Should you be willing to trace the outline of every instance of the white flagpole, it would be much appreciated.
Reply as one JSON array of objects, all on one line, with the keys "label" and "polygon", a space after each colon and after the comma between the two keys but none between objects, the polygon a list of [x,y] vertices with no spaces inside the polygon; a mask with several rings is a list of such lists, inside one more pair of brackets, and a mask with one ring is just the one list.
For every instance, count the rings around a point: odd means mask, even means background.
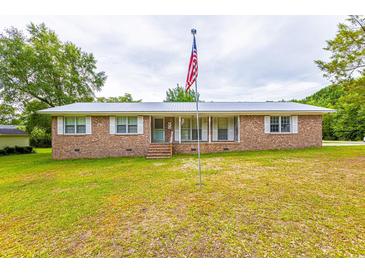
[{"label": "white flagpole", "polygon": [[[197,87],[197,77],[195,80],[195,86],[196,104],[196,110],[197,128],[197,141],[198,149],[197,147],[198,159],[198,182],[200,188],[202,186],[201,171],[200,151],[200,133],[199,114],[199,95]],[[192,29],[191,32],[195,41],[196,30],[197,29]]]},{"label": "white flagpole", "polygon": [[200,151],[200,132],[199,115],[199,98],[199,94],[197,90],[197,80],[195,81],[196,99],[196,112],[197,126],[197,130],[198,148],[197,150],[198,154],[198,168],[199,184],[200,188],[202,186],[201,171]]}]

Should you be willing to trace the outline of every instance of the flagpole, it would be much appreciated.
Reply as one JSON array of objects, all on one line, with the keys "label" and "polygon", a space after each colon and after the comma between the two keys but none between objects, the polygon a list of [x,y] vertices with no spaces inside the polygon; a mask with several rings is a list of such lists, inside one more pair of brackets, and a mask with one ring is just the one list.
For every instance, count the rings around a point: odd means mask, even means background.
[{"label": "flagpole", "polygon": [[196,111],[197,127],[198,149],[197,147],[198,158],[198,170],[199,184],[200,188],[202,186],[201,171],[200,151],[200,132],[199,115],[199,108],[198,104],[199,100],[199,94],[197,90],[197,79],[195,82],[196,100]]},{"label": "flagpole", "polygon": [[[196,77],[195,82],[196,108],[197,129],[197,142],[198,148],[197,146],[198,160],[198,184],[200,188],[202,186],[201,171],[200,151],[200,133],[199,114],[199,95],[197,85],[197,79]],[[191,32],[195,41],[196,30],[197,29],[192,29]]]}]

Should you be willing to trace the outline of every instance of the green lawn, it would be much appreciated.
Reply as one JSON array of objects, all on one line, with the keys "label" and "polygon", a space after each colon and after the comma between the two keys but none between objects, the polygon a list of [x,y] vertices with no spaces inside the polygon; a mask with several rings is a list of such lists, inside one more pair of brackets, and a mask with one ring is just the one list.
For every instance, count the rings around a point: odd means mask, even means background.
[{"label": "green lawn", "polygon": [[316,149],[232,153],[209,155],[204,155],[202,160],[204,186],[200,189],[196,185],[196,158],[189,156],[177,156],[169,160],[146,160],[142,158],[114,158],[106,159],[53,161],[49,149],[39,149],[37,154],[0,157],[0,257],[361,257],[365,257],[365,146],[327,147]]}]

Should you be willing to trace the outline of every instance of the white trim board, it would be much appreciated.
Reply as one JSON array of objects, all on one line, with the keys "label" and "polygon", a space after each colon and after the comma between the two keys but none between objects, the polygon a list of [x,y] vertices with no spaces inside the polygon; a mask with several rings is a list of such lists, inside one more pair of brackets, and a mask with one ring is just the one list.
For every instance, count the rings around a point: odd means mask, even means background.
[{"label": "white trim board", "polygon": [[[179,116],[183,116],[196,115],[196,112],[108,112],[103,112],[39,112],[42,114],[49,114],[53,116],[87,116],[85,115],[92,116],[134,116],[138,115],[145,116],[172,116],[170,117]],[[203,112],[199,112],[200,115],[212,116],[237,115],[243,115],[241,116],[248,115],[324,115],[322,114],[337,112],[334,110],[332,111],[326,111],[328,112],[320,111],[284,111],[276,112],[272,111],[262,112],[264,111],[258,112]]]}]

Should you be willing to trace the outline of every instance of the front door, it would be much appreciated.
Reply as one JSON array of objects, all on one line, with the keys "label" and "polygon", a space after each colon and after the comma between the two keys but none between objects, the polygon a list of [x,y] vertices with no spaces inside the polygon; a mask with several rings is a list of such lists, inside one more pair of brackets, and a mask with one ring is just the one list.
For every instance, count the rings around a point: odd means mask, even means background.
[{"label": "front door", "polygon": [[153,137],[152,141],[158,143],[166,142],[165,141],[165,135],[164,122],[164,118],[153,118]]}]

